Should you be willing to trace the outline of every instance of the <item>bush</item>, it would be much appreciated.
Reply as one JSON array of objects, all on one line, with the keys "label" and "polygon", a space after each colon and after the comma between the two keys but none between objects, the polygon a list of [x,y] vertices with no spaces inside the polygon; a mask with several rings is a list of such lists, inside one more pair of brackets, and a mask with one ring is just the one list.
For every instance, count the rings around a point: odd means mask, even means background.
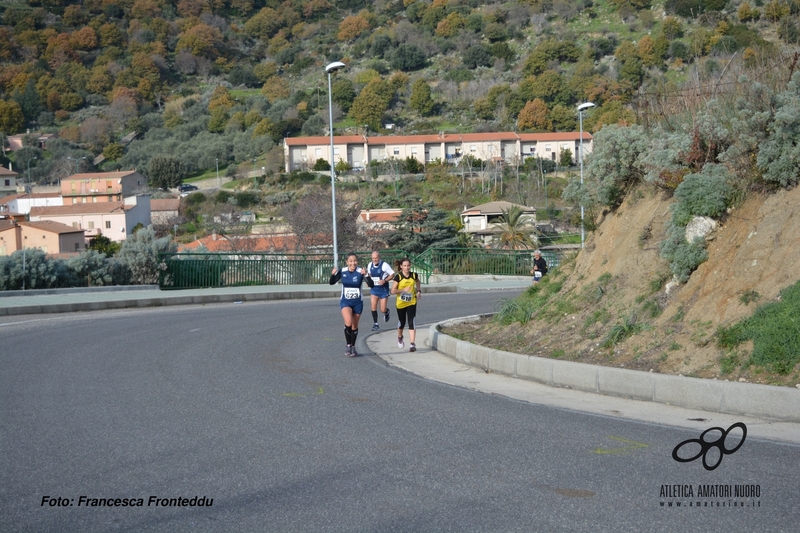
[{"label": "bush", "polygon": [[175,252],[177,246],[171,241],[170,237],[156,238],[155,233],[151,226],[130,235],[122,245],[118,256],[120,263],[130,271],[131,282],[135,284],[150,284],[157,283],[162,266],[159,260],[159,253]]},{"label": "bush", "polygon": [[685,238],[685,229],[682,227],[672,226],[668,231],[668,235],[661,245],[661,254],[666,260],[670,262],[670,269],[680,282],[685,283],[693,271],[701,264],[707,260],[708,256],[704,241],[700,238],[696,238],[694,242],[688,243]]},{"label": "bush", "polygon": [[732,178],[724,165],[712,164],[706,164],[699,174],[687,174],[675,190],[674,196],[677,200],[673,207],[673,224],[677,226],[685,226],[696,216],[719,217],[725,212],[733,195],[733,189],[729,184]]},{"label": "bush", "polygon": [[326,160],[321,158],[316,160],[314,165],[313,168],[314,171],[329,171],[330,169],[330,163]]},{"label": "bush", "polygon": [[29,248],[24,250],[19,250],[8,256],[0,257],[0,290],[40,289],[72,286],[74,282],[72,272],[63,260],[48,258],[44,251],[39,248]]},{"label": "bush", "polygon": [[90,249],[79,255],[71,258],[67,261],[67,265],[75,272],[76,284],[80,286],[99,286],[110,285],[114,283],[112,272],[112,262],[104,253]]}]

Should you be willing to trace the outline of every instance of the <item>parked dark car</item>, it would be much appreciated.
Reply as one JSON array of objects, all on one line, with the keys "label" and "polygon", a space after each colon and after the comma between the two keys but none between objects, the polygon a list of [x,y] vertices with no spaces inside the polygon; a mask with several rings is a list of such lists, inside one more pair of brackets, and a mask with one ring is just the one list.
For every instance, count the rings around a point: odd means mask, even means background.
[{"label": "parked dark car", "polygon": [[179,187],[180,192],[196,191],[198,188],[197,186],[189,184],[181,184]]}]

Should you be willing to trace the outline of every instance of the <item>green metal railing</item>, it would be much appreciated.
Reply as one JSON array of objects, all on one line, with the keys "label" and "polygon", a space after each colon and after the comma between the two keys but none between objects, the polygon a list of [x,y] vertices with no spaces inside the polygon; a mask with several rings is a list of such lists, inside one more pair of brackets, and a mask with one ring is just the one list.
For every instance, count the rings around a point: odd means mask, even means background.
[{"label": "green metal railing", "polygon": [[[533,257],[532,250],[502,250],[471,248],[431,248],[420,255],[420,259],[430,265],[433,273],[439,273],[447,275],[475,275],[484,274],[507,275],[530,275],[530,271],[533,265]],[[561,263],[562,254],[543,250],[542,255],[547,262],[549,268],[555,268]]]},{"label": "green metal railing", "polygon": [[[159,284],[162,289],[177,289],[267,285],[315,284],[328,283],[332,268],[331,256],[324,254],[285,254],[241,252],[211,253],[183,252],[160,254],[161,268],[159,278]],[[412,268],[419,273],[424,283],[428,283],[432,269],[423,261],[410,257],[412,261]],[[407,256],[399,250],[381,250],[382,259],[393,265],[395,261]],[[356,252],[361,266],[366,266],[370,260],[371,252]],[[344,266],[347,255],[341,254],[339,264]]]},{"label": "green metal railing", "polygon": [[[159,284],[162,289],[175,289],[270,285],[315,284],[327,283],[332,269],[331,256],[323,254],[286,254],[241,252],[211,253],[183,252],[161,254]],[[409,257],[413,270],[420,275],[422,283],[429,283],[431,274],[436,273],[450,275],[486,274],[507,275],[529,275],[533,260],[531,251],[515,251],[480,249],[476,248],[454,249],[431,248],[416,257],[399,250],[381,250],[382,258],[394,267],[394,262],[404,257]],[[551,269],[561,263],[562,254],[543,250],[542,254]],[[370,260],[371,252],[356,252],[361,266],[366,266]],[[344,266],[346,257],[342,253],[339,264]]]}]

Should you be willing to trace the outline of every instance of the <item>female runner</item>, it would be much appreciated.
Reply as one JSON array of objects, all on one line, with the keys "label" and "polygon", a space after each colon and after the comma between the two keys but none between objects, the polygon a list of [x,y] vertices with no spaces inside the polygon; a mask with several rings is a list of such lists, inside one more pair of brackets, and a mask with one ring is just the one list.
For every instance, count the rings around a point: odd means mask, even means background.
[{"label": "female runner", "polygon": [[357,256],[353,253],[348,253],[346,260],[347,267],[341,270],[334,267],[329,282],[332,286],[341,280],[342,284],[342,291],[340,301],[341,313],[344,320],[344,330],[346,342],[346,355],[353,357],[357,356],[355,345],[358,332],[358,326],[363,307],[361,288],[363,281],[370,287],[374,286],[372,279],[357,264]]},{"label": "female runner", "polygon": [[398,271],[392,279],[392,283],[390,292],[397,295],[396,307],[398,316],[398,348],[404,348],[403,331],[407,320],[409,331],[410,347],[409,352],[416,352],[415,337],[415,326],[416,306],[418,301],[421,297],[421,286],[419,276],[414,272],[410,272],[410,261],[407,257],[399,261]]}]

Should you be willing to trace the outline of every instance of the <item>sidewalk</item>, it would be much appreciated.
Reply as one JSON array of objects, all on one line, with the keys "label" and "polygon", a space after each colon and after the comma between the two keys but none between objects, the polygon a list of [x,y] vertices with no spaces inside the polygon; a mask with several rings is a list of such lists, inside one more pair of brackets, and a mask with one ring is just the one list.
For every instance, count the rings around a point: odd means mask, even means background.
[{"label": "sidewalk", "polygon": [[[0,316],[46,313],[57,313],[143,307],[259,301],[270,300],[323,298],[334,297],[340,293],[342,286],[322,284],[302,285],[275,285],[159,291],[158,286],[102,287],[71,289],[55,289],[0,292]],[[484,275],[454,277],[422,286],[425,293],[433,293],[509,289],[522,289],[530,286],[530,277],[516,277]]]},{"label": "sidewalk", "polygon": [[[364,353],[373,352],[389,365],[430,380],[484,393],[495,394],[521,401],[610,417],[692,429],[700,433],[713,426],[727,428],[735,422],[745,422],[749,438],[759,438],[800,444],[800,424],[796,421],[780,421],[745,415],[720,413],[700,407],[688,408],[655,402],[638,400],[551,386],[526,379],[511,377],[459,362],[451,357],[431,348],[431,326],[418,326],[416,342],[418,350],[412,354],[408,350],[408,336],[406,330],[405,349],[398,348],[396,330],[387,330],[366,336],[365,342],[367,349]],[[783,390],[788,395],[800,399],[800,390],[782,387],[752,386]],[[707,380],[684,378],[690,384],[702,389]],[[732,383],[732,385],[751,385],[747,384]],[[791,404],[785,408],[792,409]],[[746,396],[742,401],[747,402]]]}]

